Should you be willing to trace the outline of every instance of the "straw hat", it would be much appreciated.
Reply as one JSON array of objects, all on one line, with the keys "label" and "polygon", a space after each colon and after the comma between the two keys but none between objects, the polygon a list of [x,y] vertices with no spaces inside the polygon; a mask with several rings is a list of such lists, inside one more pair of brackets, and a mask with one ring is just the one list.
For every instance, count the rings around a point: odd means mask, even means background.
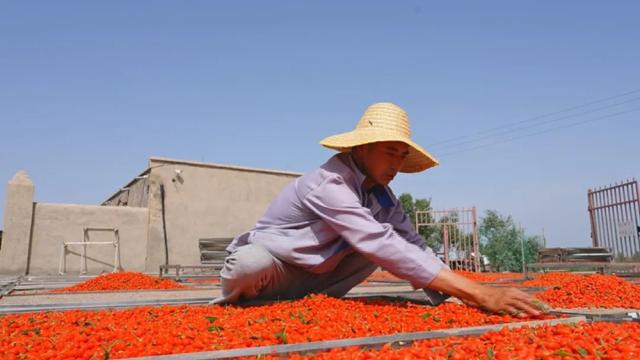
[{"label": "straw hat", "polygon": [[350,151],[352,147],[370,143],[386,141],[399,141],[409,145],[409,154],[400,172],[409,173],[419,172],[434,166],[438,165],[438,161],[419,145],[413,142],[410,138],[410,127],[407,113],[397,105],[390,103],[377,103],[368,107],[353,131],[327,137],[319,143],[324,146],[342,152]]}]

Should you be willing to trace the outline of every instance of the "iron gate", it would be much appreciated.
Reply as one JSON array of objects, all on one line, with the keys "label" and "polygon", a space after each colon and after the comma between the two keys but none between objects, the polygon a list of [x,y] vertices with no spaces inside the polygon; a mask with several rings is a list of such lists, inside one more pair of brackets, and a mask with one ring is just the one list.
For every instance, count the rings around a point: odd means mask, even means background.
[{"label": "iron gate", "polygon": [[636,179],[632,179],[621,183],[595,189],[588,189],[588,209],[590,217],[592,242],[594,247],[604,247],[610,249],[616,261],[640,261],[640,188]]},{"label": "iron gate", "polygon": [[477,222],[476,207],[468,209],[454,209],[440,210],[418,211],[415,212],[416,230],[425,237],[428,243],[433,249],[451,269],[456,269],[477,272],[481,271],[479,247],[477,228]]}]

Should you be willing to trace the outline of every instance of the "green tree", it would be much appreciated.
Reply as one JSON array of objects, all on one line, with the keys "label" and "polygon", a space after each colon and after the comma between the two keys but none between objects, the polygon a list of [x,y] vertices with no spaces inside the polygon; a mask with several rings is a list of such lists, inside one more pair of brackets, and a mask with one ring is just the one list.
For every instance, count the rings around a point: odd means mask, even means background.
[{"label": "green tree", "polygon": [[518,272],[522,270],[522,239],[524,239],[524,247],[525,263],[530,263],[535,261],[540,245],[542,239],[538,236],[526,236],[523,230],[519,229],[514,222],[511,216],[504,216],[493,210],[488,210],[479,227],[479,234],[481,242],[481,253],[488,257],[494,271],[509,271]]},{"label": "green tree", "polygon": [[[413,199],[412,195],[408,193],[404,193],[400,195],[399,200],[406,215],[411,221],[416,229],[416,211],[428,211],[432,210],[431,205],[431,199]],[[439,226],[431,225],[429,226],[420,226],[418,233],[425,239],[427,246],[428,246],[436,251],[440,248],[442,241],[439,229]],[[421,216],[420,223],[434,223],[431,214],[425,214]]]}]

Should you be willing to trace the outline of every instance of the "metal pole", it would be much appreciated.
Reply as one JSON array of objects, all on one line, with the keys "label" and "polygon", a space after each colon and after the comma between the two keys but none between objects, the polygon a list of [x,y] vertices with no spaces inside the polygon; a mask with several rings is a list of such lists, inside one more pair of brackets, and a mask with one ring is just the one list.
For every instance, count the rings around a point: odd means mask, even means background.
[{"label": "metal pole", "polygon": [[621,221],[619,202],[619,196],[618,192],[620,188],[617,187],[611,190],[612,198],[612,211],[614,215],[614,223],[615,235],[617,243],[620,247],[620,249],[622,256],[623,261],[626,254],[624,243],[624,239],[620,235],[620,229],[619,229]]},{"label": "metal pole", "polygon": [[480,273],[481,269],[480,263],[481,259],[481,256],[479,248],[479,242],[477,234],[477,219],[476,206],[472,207],[472,234],[474,245],[474,251],[476,255],[475,258],[475,271]]},{"label": "metal pole", "polygon": [[604,236],[602,236],[604,227],[602,221],[602,216],[601,212],[598,208],[598,193],[592,193],[592,198],[594,209],[593,208],[594,214],[595,230],[597,242],[598,247],[605,248],[604,241]]},{"label": "metal pole", "polygon": [[[636,187],[635,198],[637,207],[637,211],[636,213],[639,218],[640,216],[640,185],[636,179],[634,179],[634,180]],[[636,244],[638,245],[639,253],[640,256],[640,222],[636,222],[636,225],[638,230],[636,240]]]},{"label": "metal pole", "polygon": [[617,232],[620,239],[622,249],[623,253],[623,262],[628,255],[628,251],[626,239],[624,236],[620,236],[621,231],[618,228],[625,222],[623,210],[623,199],[621,191],[625,188],[624,187],[620,187],[615,190],[616,197],[615,195],[616,203],[615,201],[616,207],[615,205],[617,220]]},{"label": "metal pole", "polygon": [[612,209],[609,205],[611,204],[611,194],[609,190],[607,190],[602,193],[605,197],[605,205],[608,205],[605,209],[607,214],[606,216],[608,223],[608,227],[609,231],[608,235],[614,254],[614,256],[618,256],[619,252],[619,248],[617,243],[614,217]]},{"label": "metal pole", "polygon": [[449,240],[448,229],[446,224],[442,224],[443,238],[444,250],[445,264],[450,267],[449,258]]},{"label": "metal pole", "polygon": [[[589,189],[588,192],[588,210],[590,218],[591,226],[592,247],[598,247],[599,245],[597,233],[596,229],[595,216],[595,211],[593,201],[593,195],[594,195],[591,189]],[[543,231],[543,240],[544,238],[544,229]]]},{"label": "metal pole", "polygon": [[618,242],[622,256],[621,260],[623,261],[626,257],[626,248],[624,238],[621,236],[619,227],[623,220],[621,215],[620,196],[620,190],[622,186],[622,182],[619,186],[612,190],[613,205],[612,209],[614,214],[615,221],[614,222],[616,239]]},{"label": "metal pole", "polygon": [[[636,183],[635,179],[629,185],[629,196],[632,202],[629,205],[629,219],[633,224],[633,229],[636,230],[639,225],[638,222],[636,210],[634,204],[638,202],[637,194],[635,194],[635,187]],[[637,256],[640,255],[640,241],[638,232],[634,231],[631,238],[631,242],[633,245],[633,262],[638,260]]]},{"label": "metal pole", "polygon": [[525,276],[526,278],[526,264],[525,259],[524,240],[524,232],[522,227],[520,223],[519,225],[519,235],[521,238],[521,245],[522,265],[522,272]]},{"label": "metal pole", "polygon": [[[623,214],[625,225],[631,223],[631,214],[629,210],[632,203],[627,202],[632,198],[630,192],[632,183],[628,179],[627,182],[622,189],[622,201],[624,202],[621,206],[621,210]],[[633,233],[629,234],[625,234],[625,243],[627,247],[627,255],[628,261],[632,257],[634,253],[633,248]]]},{"label": "metal pole", "polygon": [[596,224],[596,234],[598,241],[598,247],[605,248],[609,251],[612,251],[607,245],[606,227],[605,220],[605,216],[604,209],[600,208],[601,202],[600,193],[593,193],[594,209],[594,216]]}]

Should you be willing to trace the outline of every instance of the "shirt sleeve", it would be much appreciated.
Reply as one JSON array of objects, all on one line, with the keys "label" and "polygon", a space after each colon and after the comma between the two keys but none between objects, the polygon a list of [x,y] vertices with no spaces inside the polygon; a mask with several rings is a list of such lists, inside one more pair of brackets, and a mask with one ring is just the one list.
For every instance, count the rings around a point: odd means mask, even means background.
[{"label": "shirt sleeve", "polygon": [[373,262],[389,271],[400,278],[407,280],[416,288],[423,288],[429,285],[444,265],[431,251],[425,251],[417,245],[402,238],[394,229],[393,225],[379,222],[374,218],[369,209],[363,206],[355,192],[344,181],[340,176],[326,178],[322,184],[307,194],[303,199],[303,203],[312,211],[320,217],[335,231],[357,251],[361,253]]}]

